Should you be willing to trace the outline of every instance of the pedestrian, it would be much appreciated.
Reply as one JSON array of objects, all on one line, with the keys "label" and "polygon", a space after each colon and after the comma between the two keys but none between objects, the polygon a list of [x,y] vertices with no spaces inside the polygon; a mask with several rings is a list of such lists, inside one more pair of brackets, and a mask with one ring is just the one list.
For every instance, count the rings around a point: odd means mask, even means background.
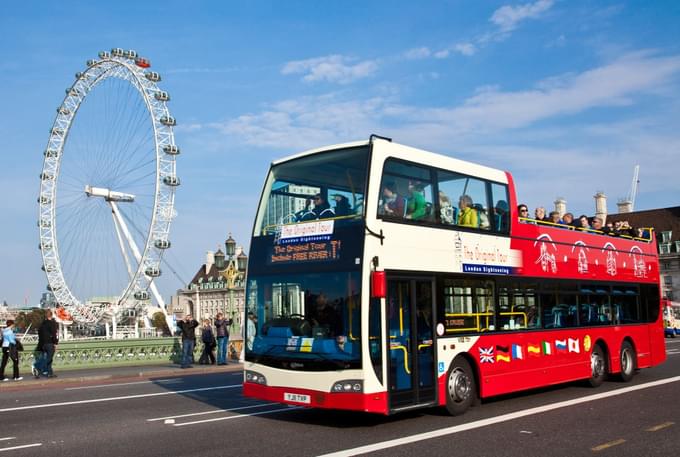
[{"label": "pedestrian", "polygon": [[227,365],[227,346],[229,338],[229,326],[233,324],[233,319],[226,319],[221,312],[218,312],[214,323],[216,331],[217,345],[217,365]]},{"label": "pedestrian", "polygon": [[216,343],[215,337],[209,319],[203,319],[203,325],[201,331],[201,337],[203,344],[203,350],[201,355],[199,359],[199,364],[215,364],[215,358],[214,351]]},{"label": "pedestrian", "polygon": [[178,322],[177,325],[180,330],[182,338],[182,349],[181,368],[191,368],[191,363],[193,359],[193,355],[195,344],[195,330],[199,324],[196,320],[192,318],[191,314],[186,314],[184,319]]},{"label": "pedestrian", "polygon": [[45,318],[38,329],[38,344],[36,349],[40,354],[33,366],[32,372],[37,379],[42,375],[48,377],[57,377],[53,372],[52,366],[54,355],[56,351],[58,343],[58,325],[55,319],[52,311],[48,309],[45,314]]},{"label": "pedestrian", "polygon": [[16,339],[14,331],[14,321],[9,318],[6,322],[6,326],[2,333],[2,361],[0,367],[0,378],[3,381],[9,381],[9,378],[5,377],[5,369],[9,359],[11,359],[13,363],[13,377],[14,381],[19,381],[23,379],[19,374],[19,344]]}]

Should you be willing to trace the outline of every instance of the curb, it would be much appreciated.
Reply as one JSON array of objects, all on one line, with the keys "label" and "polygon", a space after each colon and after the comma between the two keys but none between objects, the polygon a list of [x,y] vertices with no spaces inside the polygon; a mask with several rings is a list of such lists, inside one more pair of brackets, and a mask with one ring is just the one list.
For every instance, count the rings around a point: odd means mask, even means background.
[{"label": "curb", "polygon": [[[46,378],[42,377],[37,379],[30,374],[24,377],[23,381],[16,382],[12,381],[4,382],[0,382],[0,392],[47,386],[57,384],[63,385],[69,383],[74,384],[110,380],[123,380],[148,379],[161,376],[166,377],[177,377],[191,375],[238,372],[242,371],[242,363],[233,362],[225,366],[203,366],[183,369],[178,366],[170,366],[166,368],[160,367],[150,367],[146,370],[144,366],[134,367],[119,367],[122,371],[102,374],[91,374],[81,375],[67,371],[61,373],[57,372],[57,377],[53,378]],[[105,368],[104,370],[117,370],[114,368]],[[138,371],[131,370],[131,368],[138,368]]]}]

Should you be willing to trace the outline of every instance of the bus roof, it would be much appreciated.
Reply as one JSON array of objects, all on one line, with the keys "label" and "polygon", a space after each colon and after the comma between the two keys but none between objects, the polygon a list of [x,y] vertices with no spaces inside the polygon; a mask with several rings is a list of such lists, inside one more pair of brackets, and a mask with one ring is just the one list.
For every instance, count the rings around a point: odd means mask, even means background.
[{"label": "bus roof", "polygon": [[[380,142],[383,146],[387,147],[387,156],[398,158],[404,160],[410,160],[419,163],[440,168],[459,172],[504,183],[508,182],[506,172],[501,170],[470,162],[439,153],[435,153],[421,149],[404,145],[383,139],[378,137],[373,139],[374,144]],[[275,165],[312,154],[346,148],[366,146],[370,144],[370,141],[365,140],[326,146],[308,150],[273,161],[271,165]],[[417,153],[417,157],[413,156]]]}]

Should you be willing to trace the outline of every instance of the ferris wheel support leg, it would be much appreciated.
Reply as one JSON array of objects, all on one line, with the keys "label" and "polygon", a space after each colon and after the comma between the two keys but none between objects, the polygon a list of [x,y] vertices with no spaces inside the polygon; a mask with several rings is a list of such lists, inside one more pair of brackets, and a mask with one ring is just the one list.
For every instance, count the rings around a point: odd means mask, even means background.
[{"label": "ferris wheel support leg", "polygon": [[123,239],[121,234],[121,230],[116,216],[117,208],[113,210],[114,202],[110,202],[112,209],[112,215],[117,236],[121,250],[121,252],[124,258],[130,279],[132,279],[134,275],[130,261],[126,250],[124,244]]}]

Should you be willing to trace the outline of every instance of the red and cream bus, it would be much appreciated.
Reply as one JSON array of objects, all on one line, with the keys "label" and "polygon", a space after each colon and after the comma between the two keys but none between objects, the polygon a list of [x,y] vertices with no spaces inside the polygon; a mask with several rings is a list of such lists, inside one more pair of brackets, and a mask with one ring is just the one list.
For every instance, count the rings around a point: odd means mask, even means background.
[{"label": "red and cream bus", "polygon": [[408,409],[440,405],[459,415],[478,399],[575,380],[588,380],[594,387],[612,375],[630,381],[637,369],[657,365],[666,359],[659,289],[658,259],[652,232],[648,240],[612,236],[537,223],[519,216],[513,181],[510,173],[393,143],[388,139],[372,136],[371,140],[308,151],[273,163],[266,180],[254,227],[250,251],[246,292],[247,310],[244,392],[245,396],[297,405],[390,414]]}]

